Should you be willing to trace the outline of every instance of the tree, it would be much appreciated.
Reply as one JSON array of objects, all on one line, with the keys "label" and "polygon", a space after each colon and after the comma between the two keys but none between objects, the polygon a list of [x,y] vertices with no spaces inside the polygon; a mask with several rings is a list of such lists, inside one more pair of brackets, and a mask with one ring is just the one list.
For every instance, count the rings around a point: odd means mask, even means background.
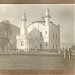
[{"label": "tree", "polygon": [[8,49],[8,44],[10,44],[10,47],[12,51],[12,47],[10,41],[10,37],[12,34],[11,24],[10,21],[6,20],[4,20],[1,25],[0,33],[1,32],[5,35],[0,38],[3,40],[2,42],[3,48],[2,49],[4,52],[4,47],[7,46],[7,51]]}]

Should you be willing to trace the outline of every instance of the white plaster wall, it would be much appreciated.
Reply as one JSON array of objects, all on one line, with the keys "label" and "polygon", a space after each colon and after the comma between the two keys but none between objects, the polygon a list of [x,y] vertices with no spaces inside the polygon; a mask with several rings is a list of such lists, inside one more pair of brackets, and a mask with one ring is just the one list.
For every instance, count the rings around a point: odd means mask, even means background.
[{"label": "white plaster wall", "polygon": [[[42,33],[44,38],[44,42],[49,42],[49,26],[44,26],[43,29]],[[46,34],[46,32],[47,32],[47,33]]]},{"label": "white plaster wall", "polygon": [[[16,37],[17,41],[17,49],[26,50],[28,49],[28,45],[27,36],[23,35],[19,35]],[[21,41],[25,42],[24,43],[23,47],[22,45],[21,47]]]}]

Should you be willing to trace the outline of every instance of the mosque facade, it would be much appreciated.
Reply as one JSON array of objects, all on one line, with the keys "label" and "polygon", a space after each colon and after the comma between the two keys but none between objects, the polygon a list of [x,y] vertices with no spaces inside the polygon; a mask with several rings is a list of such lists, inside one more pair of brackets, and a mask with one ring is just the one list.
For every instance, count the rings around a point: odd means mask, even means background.
[{"label": "mosque facade", "polygon": [[50,10],[48,9],[46,9],[45,15],[42,16],[43,19],[38,21],[34,21],[28,26],[26,25],[27,19],[26,20],[26,16],[25,12],[24,15],[23,15],[21,20],[22,22],[22,24],[20,30],[20,34],[16,36],[17,44],[18,45],[16,45],[18,50],[20,51],[21,50],[28,51],[33,50],[37,51],[35,50],[59,50],[60,48],[60,25],[59,24],[57,25],[52,22],[51,22],[50,18],[51,20]]}]

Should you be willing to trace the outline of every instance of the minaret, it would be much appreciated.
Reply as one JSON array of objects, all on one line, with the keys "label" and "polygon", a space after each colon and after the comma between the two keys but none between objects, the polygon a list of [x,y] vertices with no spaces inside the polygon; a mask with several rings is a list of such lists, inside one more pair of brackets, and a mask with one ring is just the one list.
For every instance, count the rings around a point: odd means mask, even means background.
[{"label": "minaret", "polygon": [[26,35],[27,33],[26,22],[27,21],[26,17],[26,13],[24,11],[24,15],[23,15],[21,20],[22,22],[21,30],[20,31],[20,35]]},{"label": "minaret", "polygon": [[48,9],[46,9],[45,18],[44,16],[45,20],[45,26],[49,25],[51,16],[50,15],[50,10]]},{"label": "minaret", "polygon": [[50,26],[50,18],[51,18],[50,14],[50,10],[48,9],[47,8],[44,16],[45,21],[45,25],[43,29],[43,35],[45,44],[44,45],[44,49],[50,49],[50,43],[49,45],[50,37],[50,28],[49,30]]}]

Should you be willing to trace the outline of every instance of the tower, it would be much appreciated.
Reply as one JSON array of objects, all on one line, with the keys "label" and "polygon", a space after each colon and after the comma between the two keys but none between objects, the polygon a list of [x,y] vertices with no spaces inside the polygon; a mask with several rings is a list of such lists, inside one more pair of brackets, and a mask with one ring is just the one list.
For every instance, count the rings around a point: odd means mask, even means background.
[{"label": "tower", "polygon": [[45,26],[48,26],[49,25],[51,16],[50,15],[50,10],[48,9],[46,9],[45,18],[44,16],[45,20]]},{"label": "tower", "polygon": [[25,11],[24,14],[22,17],[21,22],[22,20],[22,25],[20,31],[20,35],[26,35],[27,33],[26,22],[27,21]]},{"label": "tower", "polygon": [[49,49],[49,34],[50,30],[49,32],[50,24],[50,18],[51,18],[50,14],[50,10],[48,9],[46,9],[46,12],[44,17],[45,21],[44,31],[43,32],[44,40],[45,44],[44,42],[44,47],[47,49]]},{"label": "tower", "polygon": [[27,51],[28,51],[28,41],[27,32],[26,23],[27,19],[26,18],[26,14],[24,12],[24,15],[22,17],[21,22],[22,20],[22,25],[20,31],[20,35],[17,35],[16,40],[17,38],[17,48],[20,52],[20,50]]}]

